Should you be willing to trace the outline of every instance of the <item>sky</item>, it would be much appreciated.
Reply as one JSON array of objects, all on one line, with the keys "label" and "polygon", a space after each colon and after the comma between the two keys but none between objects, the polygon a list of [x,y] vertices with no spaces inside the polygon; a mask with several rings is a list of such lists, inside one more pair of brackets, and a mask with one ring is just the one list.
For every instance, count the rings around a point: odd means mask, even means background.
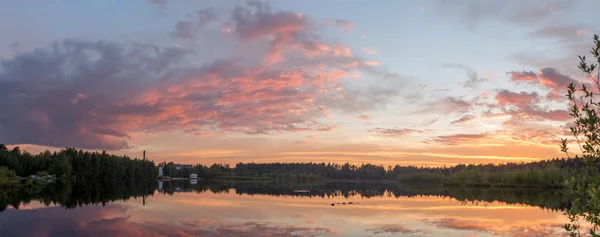
[{"label": "sky", "polygon": [[594,16],[600,2],[582,0],[525,1],[430,0],[412,1],[293,1],[91,0],[39,1],[0,1],[0,95],[0,143],[21,147],[31,153],[68,147],[105,151],[137,157],[145,150],[151,160],[201,164],[251,162],[337,162],[439,166],[463,163],[498,163],[528,161],[563,157],[558,146],[561,138],[567,137],[570,118],[565,94],[568,83],[590,80],[578,68],[578,55],[587,55],[600,26]]}]

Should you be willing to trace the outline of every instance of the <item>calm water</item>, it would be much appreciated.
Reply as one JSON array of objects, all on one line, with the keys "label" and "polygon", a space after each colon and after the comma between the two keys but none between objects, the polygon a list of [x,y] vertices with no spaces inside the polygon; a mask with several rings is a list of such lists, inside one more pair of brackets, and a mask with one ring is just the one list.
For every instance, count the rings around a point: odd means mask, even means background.
[{"label": "calm water", "polygon": [[0,237],[17,236],[129,236],[326,236],[565,236],[561,226],[567,220],[559,211],[567,205],[568,198],[563,192],[547,190],[501,190],[445,189],[441,187],[423,187],[390,183],[327,183],[323,184],[238,182],[234,183],[195,183],[185,182],[161,183],[154,182],[122,183],[54,184],[39,190],[26,190],[8,193],[0,191]]}]

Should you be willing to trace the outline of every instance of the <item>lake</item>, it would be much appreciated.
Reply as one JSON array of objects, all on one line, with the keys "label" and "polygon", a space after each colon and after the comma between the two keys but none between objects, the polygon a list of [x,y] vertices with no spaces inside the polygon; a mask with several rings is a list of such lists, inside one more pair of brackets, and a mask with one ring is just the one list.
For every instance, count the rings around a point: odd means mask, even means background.
[{"label": "lake", "polygon": [[514,190],[454,188],[450,189],[435,185],[415,185],[373,182],[359,183],[350,182],[332,183],[258,182],[221,182],[183,181],[158,183],[157,181],[135,182],[126,181],[102,183],[61,183],[51,184],[39,189],[0,193],[0,237],[23,236],[57,236],[61,237],[78,236],[258,236],[502,236],[567,236],[562,226],[567,220],[560,211],[568,205],[568,195],[558,190]]}]

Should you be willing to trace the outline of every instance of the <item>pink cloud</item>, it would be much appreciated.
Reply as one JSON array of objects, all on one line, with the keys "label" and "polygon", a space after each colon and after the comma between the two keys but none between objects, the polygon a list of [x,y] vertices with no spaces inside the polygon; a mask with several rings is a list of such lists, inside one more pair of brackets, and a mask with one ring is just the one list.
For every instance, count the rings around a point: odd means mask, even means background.
[{"label": "pink cloud", "polygon": [[358,119],[365,120],[367,120],[371,118],[371,116],[369,115],[360,115],[355,117]]},{"label": "pink cloud", "polygon": [[540,100],[540,96],[535,92],[531,93],[521,91],[521,92],[517,93],[506,90],[501,90],[495,95],[495,100],[498,104],[503,105],[513,105],[518,107],[522,107],[525,105],[541,101]]},{"label": "pink cloud", "polygon": [[[553,68],[542,68],[537,73],[530,71],[515,71],[507,73],[511,76],[511,81],[518,83],[528,83],[536,85],[540,85],[551,90],[550,93],[555,94],[563,94],[564,91],[566,91],[567,87],[570,83],[577,83],[577,81],[566,75],[562,74]],[[549,96],[549,98],[556,98],[556,96]]]},{"label": "pink cloud", "polygon": [[[145,44],[119,44],[106,41],[98,42],[67,40],[29,52],[22,52],[16,57],[3,61],[0,76],[0,104],[6,117],[15,119],[3,120],[0,139],[9,144],[34,144],[60,147],[71,146],[93,149],[120,149],[129,147],[129,133],[142,131],[151,132],[180,131],[201,136],[210,136],[219,132],[235,132],[251,134],[270,134],[305,131],[330,131],[338,127],[327,120],[330,110],[355,113],[361,113],[384,105],[398,93],[400,86],[393,84],[399,76],[376,70],[353,56],[350,48],[338,42],[330,43],[323,41],[304,15],[292,12],[272,12],[266,4],[249,3],[250,6],[236,8],[225,22],[232,22],[231,28],[238,40],[231,42],[242,44],[252,41],[269,45],[269,49],[252,54],[259,59],[269,59],[275,55],[285,62],[267,66],[256,59],[230,58],[195,66],[188,58],[194,53],[181,47],[161,47]],[[369,83],[367,87],[350,87],[341,82],[351,73],[364,72],[381,77],[377,83]],[[190,32],[184,29],[181,33],[195,33],[181,36],[190,38],[202,36],[194,29],[218,18],[205,11],[199,11],[198,21],[190,21]],[[27,95],[26,99],[15,101],[16,93]],[[40,68],[35,65],[51,65]],[[230,48],[242,48],[235,45]]]},{"label": "pink cloud", "polygon": [[[179,34],[180,38],[202,37],[201,27],[214,21],[223,21],[235,37],[225,43],[228,48],[244,50],[247,45],[262,45],[268,48],[257,47],[250,58],[235,57],[195,65],[195,60],[190,60],[194,53],[182,47],[161,47],[149,44],[120,44],[107,41],[98,42],[71,40],[57,42],[52,45],[21,53],[16,57],[3,61],[0,70],[0,104],[6,117],[15,119],[2,120],[0,139],[9,144],[34,144],[61,147],[70,146],[92,149],[119,149],[131,147],[128,142],[130,133],[143,131],[148,132],[178,131],[201,136],[208,136],[223,132],[255,134],[274,134],[286,132],[315,131],[327,132],[339,127],[327,119],[331,110],[347,113],[358,114],[383,106],[400,93],[399,76],[373,67],[355,57],[349,47],[337,41],[327,42],[304,14],[287,11],[272,11],[267,4],[260,2],[250,2],[235,8],[228,18],[221,18],[212,10],[198,10],[198,19],[185,23]],[[378,77],[376,82],[365,81],[365,86],[357,87],[342,82],[349,77],[361,73]]]}]

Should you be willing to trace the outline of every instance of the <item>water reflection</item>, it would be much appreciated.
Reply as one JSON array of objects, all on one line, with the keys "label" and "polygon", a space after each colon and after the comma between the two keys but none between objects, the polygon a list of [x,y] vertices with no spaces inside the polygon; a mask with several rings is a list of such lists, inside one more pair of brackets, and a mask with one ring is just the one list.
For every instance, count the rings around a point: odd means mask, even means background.
[{"label": "water reflection", "polygon": [[325,198],[340,197],[349,198],[358,197],[363,198],[386,197],[420,197],[429,196],[453,198],[464,203],[493,202],[503,202],[509,204],[521,204],[534,206],[555,211],[563,211],[569,204],[569,198],[568,193],[558,189],[500,189],[452,188],[435,185],[412,185],[387,182],[337,182],[315,183],[283,182],[203,182],[192,184],[185,182],[167,182],[163,189],[159,189],[159,192],[171,194],[175,192],[195,192],[200,193],[209,191],[213,193],[232,192],[237,194],[303,197],[316,197]]},{"label": "water reflection", "polygon": [[[58,183],[37,191],[9,194],[0,192],[4,212],[0,213],[0,236],[343,236],[541,236],[564,235],[561,226],[565,220],[561,213],[553,211],[566,207],[568,198],[565,193],[555,190],[498,190],[448,189],[441,187],[402,185],[391,183],[337,183],[241,182],[164,182],[161,187],[156,181],[138,183],[70,184]],[[330,203],[359,202],[354,205],[330,205]]]}]

